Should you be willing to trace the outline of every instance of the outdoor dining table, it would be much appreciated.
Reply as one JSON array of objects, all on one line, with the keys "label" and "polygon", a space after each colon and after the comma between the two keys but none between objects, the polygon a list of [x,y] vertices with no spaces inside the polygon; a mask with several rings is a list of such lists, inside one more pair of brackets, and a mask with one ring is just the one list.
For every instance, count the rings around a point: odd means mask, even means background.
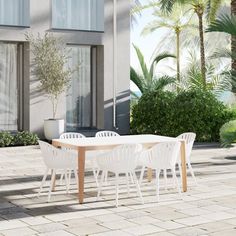
[{"label": "outdoor dining table", "polygon": [[[102,138],[92,137],[77,139],[52,139],[52,145],[56,147],[63,147],[73,149],[78,151],[78,197],[79,203],[83,203],[84,199],[84,183],[85,161],[86,151],[97,150],[107,150],[112,149],[118,145],[127,144],[142,144],[145,148],[149,148],[159,143],[173,141],[181,141],[181,151],[180,151],[182,167],[182,188],[185,193],[187,189],[186,163],[185,140],[180,139],[176,138],[163,136],[153,135],[144,135],[129,135],[110,137],[106,137]],[[148,180],[151,181],[152,177],[152,171],[150,168],[148,171]]]}]

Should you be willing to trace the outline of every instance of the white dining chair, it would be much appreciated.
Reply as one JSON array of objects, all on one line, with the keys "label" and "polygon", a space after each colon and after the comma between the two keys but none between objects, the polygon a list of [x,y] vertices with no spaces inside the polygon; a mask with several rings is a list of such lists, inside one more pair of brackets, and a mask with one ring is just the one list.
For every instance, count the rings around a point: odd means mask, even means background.
[{"label": "white dining chair", "polygon": [[[96,184],[98,187],[98,173],[96,161],[96,155],[91,155],[94,153],[90,152],[87,152],[86,161],[88,161],[92,167],[92,169]],[[60,139],[75,139],[86,138],[86,136],[80,133],[72,132],[66,132],[68,133],[63,133],[60,137]],[[62,148],[69,151],[72,151],[77,158],[78,153],[77,152],[77,151],[70,149],[66,148]],[[62,174],[60,180],[62,182],[64,175],[65,174]],[[71,172],[69,169],[69,177],[70,175],[69,182],[71,177]],[[86,165],[87,166],[88,162]]]},{"label": "white dining chair", "polygon": [[135,173],[135,169],[137,165],[138,157],[139,153],[138,150],[142,150],[140,148],[141,145],[131,144],[127,144],[125,145],[121,145],[113,149],[112,151],[104,153],[99,156],[98,155],[97,162],[99,167],[102,172],[102,174],[98,190],[97,198],[99,199],[104,181],[105,175],[107,172],[111,172],[115,174],[116,196],[116,207],[118,207],[119,189],[120,174],[125,174],[126,176],[126,180],[128,195],[130,191],[129,175],[132,176],[135,186],[136,184],[137,192],[143,204],[143,200],[138,180]]},{"label": "white dining chair", "polygon": [[[143,163],[143,167],[140,176],[140,185],[142,182],[143,178],[145,169],[148,168],[154,169],[156,173],[156,190],[157,200],[159,201],[160,178],[160,175],[161,171],[166,172],[166,171],[171,169],[174,182],[177,187],[179,193],[181,196],[181,192],[179,183],[176,174],[175,167],[180,150],[180,147],[181,143],[177,141],[175,142],[165,142],[157,144],[151,148],[142,152],[141,156],[139,161]],[[165,184],[166,186],[166,181]]]},{"label": "white dining chair", "polygon": [[86,136],[80,133],[74,132],[68,132],[64,133],[60,135],[60,139],[69,139],[76,138],[74,139],[81,138],[86,138]]},{"label": "white dining chair", "polygon": [[77,167],[77,159],[73,153],[60,149],[56,148],[53,146],[47,143],[42,141],[38,141],[39,143],[43,158],[44,163],[46,167],[46,170],[42,180],[38,194],[39,197],[46,180],[49,171],[51,171],[51,181],[49,189],[48,198],[48,202],[50,201],[51,197],[51,193],[53,188],[53,184],[55,180],[57,171],[58,172],[60,172],[64,173],[66,182],[66,191],[68,194],[69,188],[69,180],[67,174],[69,169],[73,171],[75,175],[76,181],[78,184]]},{"label": "white dining chair", "polygon": [[[113,131],[106,130],[104,131],[98,131],[95,135],[95,137],[100,138],[104,138],[115,137],[120,136],[119,134]],[[107,183],[108,173],[105,173],[105,183]],[[99,176],[99,172],[100,172],[98,169],[98,174]]]},{"label": "white dining chair", "polygon": [[[186,159],[186,163],[189,170],[194,180],[195,184],[197,184],[197,182],[191,163],[191,154],[193,146],[196,136],[196,134],[192,132],[187,132],[178,136],[177,138],[185,140]],[[178,163],[179,171],[182,178],[181,160],[180,156],[179,154]]]},{"label": "white dining chair", "polygon": [[106,130],[104,131],[100,131],[95,134],[95,137],[108,137],[121,136],[119,134],[113,131],[110,131]]}]

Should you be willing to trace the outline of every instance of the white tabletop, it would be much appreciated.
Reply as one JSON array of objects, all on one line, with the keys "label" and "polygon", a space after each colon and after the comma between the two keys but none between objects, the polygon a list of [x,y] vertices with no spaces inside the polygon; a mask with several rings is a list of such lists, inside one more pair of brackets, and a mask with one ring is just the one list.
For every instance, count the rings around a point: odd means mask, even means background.
[{"label": "white tabletop", "polygon": [[106,147],[111,146],[126,144],[138,144],[136,143],[145,144],[152,144],[171,141],[183,141],[182,139],[178,139],[176,138],[163,136],[153,135],[123,135],[125,136],[104,137],[93,137],[74,139],[53,139],[53,143],[56,144],[60,144],[63,146],[69,146],[73,148],[84,147],[89,150],[89,149]]}]

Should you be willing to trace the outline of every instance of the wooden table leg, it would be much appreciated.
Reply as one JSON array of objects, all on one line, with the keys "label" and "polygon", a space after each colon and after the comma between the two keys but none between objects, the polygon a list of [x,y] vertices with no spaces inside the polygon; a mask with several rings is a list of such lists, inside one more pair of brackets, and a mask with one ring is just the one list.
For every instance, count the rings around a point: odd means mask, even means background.
[{"label": "wooden table leg", "polygon": [[79,203],[83,203],[84,197],[84,178],[85,162],[85,149],[84,147],[80,147],[78,151],[78,195]]},{"label": "wooden table leg", "polygon": [[181,141],[181,159],[182,175],[182,184],[183,192],[186,192],[187,190],[187,180],[186,165],[186,152],[185,145],[186,147],[185,141]]},{"label": "wooden table leg", "polygon": [[147,177],[149,182],[153,181],[152,180],[152,169],[150,168],[148,168],[147,173]]}]

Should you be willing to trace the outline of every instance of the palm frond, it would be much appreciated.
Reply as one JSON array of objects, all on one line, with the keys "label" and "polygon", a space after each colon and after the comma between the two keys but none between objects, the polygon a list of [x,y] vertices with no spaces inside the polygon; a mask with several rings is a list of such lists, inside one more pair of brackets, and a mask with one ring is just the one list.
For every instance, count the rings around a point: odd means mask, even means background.
[{"label": "palm frond", "polygon": [[153,79],[150,76],[149,71],[145,62],[144,57],[142,53],[138,47],[133,44],[134,47],[139,61],[140,66],[142,70],[143,75],[145,79],[149,80]]},{"label": "palm frond", "polygon": [[218,11],[223,2],[223,0],[208,0],[207,7],[207,19],[211,22],[213,22],[214,21]]},{"label": "palm frond", "polygon": [[151,64],[149,72],[150,76],[153,77],[155,65],[157,64],[162,60],[168,58],[176,58],[176,56],[167,52],[163,52],[161,53],[154,58]]},{"label": "palm frond", "polygon": [[138,74],[132,66],[130,69],[130,79],[139,89],[143,94],[144,88],[144,82],[145,84],[144,80],[141,75]]},{"label": "palm frond", "polygon": [[215,21],[210,24],[206,31],[207,32],[223,32],[232,35],[236,36],[236,16],[231,16],[227,14],[224,14],[218,17]]},{"label": "palm frond", "polygon": [[163,76],[159,78],[154,80],[153,85],[153,90],[162,90],[167,86],[171,84],[175,83],[176,79],[173,77],[167,76]]}]

